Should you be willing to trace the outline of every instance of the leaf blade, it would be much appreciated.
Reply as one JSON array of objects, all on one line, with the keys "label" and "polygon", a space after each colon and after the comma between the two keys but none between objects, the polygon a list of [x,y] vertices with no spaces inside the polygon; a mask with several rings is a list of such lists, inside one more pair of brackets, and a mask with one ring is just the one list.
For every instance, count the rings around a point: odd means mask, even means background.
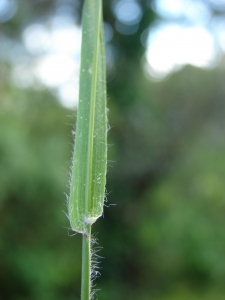
[{"label": "leaf blade", "polygon": [[106,176],[106,159],[107,149],[106,134],[107,130],[106,109],[106,91],[105,68],[105,60],[103,38],[101,1],[95,0],[85,2],[83,11],[81,63],[80,76],[79,102],[78,106],[76,132],[75,146],[70,194],[69,209],[69,216],[72,229],[75,231],[85,233],[85,223],[93,223],[96,219],[102,215],[104,200]]}]

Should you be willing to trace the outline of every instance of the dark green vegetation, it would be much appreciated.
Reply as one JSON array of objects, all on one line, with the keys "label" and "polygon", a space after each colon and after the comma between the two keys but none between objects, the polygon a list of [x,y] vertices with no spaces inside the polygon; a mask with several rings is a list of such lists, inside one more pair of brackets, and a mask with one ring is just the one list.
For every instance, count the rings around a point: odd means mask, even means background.
[{"label": "dark green vegetation", "polygon": [[[109,158],[107,180],[108,204],[118,204],[105,209],[104,216],[93,227],[93,232],[97,232],[103,248],[99,254],[103,256],[101,276],[98,280],[99,299],[162,300],[224,300],[225,256],[225,217],[225,191],[224,187],[225,177],[225,102],[224,65],[219,69],[205,71],[188,66],[162,83],[153,83],[147,80],[141,70],[139,58],[129,53],[131,40],[138,53],[144,51],[135,39],[135,35],[124,37],[126,60],[115,65],[118,74],[109,82],[109,122],[112,128],[109,133]],[[65,187],[68,180],[73,139],[71,132],[74,122],[74,113],[60,106],[51,92],[43,89],[20,89],[8,80],[11,66],[1,61],[0,102],[0,300],[64,300],[80,299],[81,236],[68,237],[66,228],[69,223],[63,211],[67,211],[64,193],[68,193]],[[4,25],[5,33],[15,32],[15,23],[19,21],[19,16]]]}]

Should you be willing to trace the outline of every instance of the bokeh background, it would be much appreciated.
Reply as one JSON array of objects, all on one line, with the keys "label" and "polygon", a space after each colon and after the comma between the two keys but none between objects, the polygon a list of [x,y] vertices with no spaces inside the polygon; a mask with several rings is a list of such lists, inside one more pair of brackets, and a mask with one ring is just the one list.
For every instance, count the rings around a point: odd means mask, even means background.
[{"label": "bokeh background", "polygon": [[[114,0],[104,0],[105,40],[106,40],[109,120],[108,151],[107,200],[104,215],[93,227],[99,246],[101,276],[96,281],[100,300],[150,300],[216,300],[225,299],[225,62],[225,4],[223,0]],[[69,190],[68,186],[76,111],[79,65],[81,0],[0,0],[0,300],[7,300],[78,300],[80,296],[81,238],[68,230],[66,199]]]}]

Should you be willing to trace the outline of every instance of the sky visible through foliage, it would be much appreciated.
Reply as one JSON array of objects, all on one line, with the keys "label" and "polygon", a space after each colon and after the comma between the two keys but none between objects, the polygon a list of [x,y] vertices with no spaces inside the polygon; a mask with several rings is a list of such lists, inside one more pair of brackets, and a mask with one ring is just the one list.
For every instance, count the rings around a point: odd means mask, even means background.
[{"label": "sky visible through foliage", "polygon": [[[152,25],[150,30],[143,32],[141,38],[146,49],[144,64],[144,68],[148,77],[153,80],[159,80],[170,74],[172,71],[180,69],[184,65],[189,64],[201,67],[210,67],[219,63],[221,55],[225,49],[225,24],[222,18],[217,17],[212,20],[211,12],[205,3],[201,1],[194,2],[190,0],[176,0],[172,2],[165,0],[159,0],[151,3],[151,5],[159,17]],[[75,22],[74,18],[65,5],[64,9],[56,11],[47,21],[43,22],[40,20],[34,21],[23,29],[22,38],[23,45],[33,59],[30,67],[21,59],[14,65],[13,77],[17,84],[22,86],[32,84],[32,77],[36,77],[45,85],[57,89],[57,93],[59,98],[63,104],[69,107],[73,107],[77,102],[80,48],[81,38],[81,31],[79,26]],[[143,13],[142,8],[138,2],[133,0],[112,1],[112,9],[115,16],[118,21],[115,26],[118,31],[126,35],[132,35],[136,30]],[[0,17],[3,23],[14,16],[17,10],[17,1],[2,0],[0,8]],[[113,65],[115,52],[110,42],[113,37],[113,31],[111,26],[105,22],[105,34],[108,65]],[[126,24],[130,26],[124,27],[120,24]]]}]

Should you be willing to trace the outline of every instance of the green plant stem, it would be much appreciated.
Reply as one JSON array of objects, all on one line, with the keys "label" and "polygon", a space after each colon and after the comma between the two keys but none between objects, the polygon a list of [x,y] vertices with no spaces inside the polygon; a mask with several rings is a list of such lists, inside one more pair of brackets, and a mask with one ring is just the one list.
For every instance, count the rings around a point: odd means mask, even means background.
[{"label": "green plant stem", "polygon": [[81,300],[89,300],[90,298],[91,282],[90,277],[91,279],[91,225],[87,225],[86,228],[87,232],[85,233],[88,235],[83,235],[82,240],[82,269],[81,288]]},{"label": "green plant stem", "polygon": [[[87,170],[86,184],[85,203],[85,210],[88,214],[91,214],[92,208],[92,180],[93,180],[92,176],[93,170],[92,171],[93,159],[93,145],[94,127],[96,99],[97,91],[98,68],[100,56],[100,43],[99,41],[100,37],[101,23],[102,19],[101,10],[101,6],[99,3],[96,8],[96,13],[95,32],[96,36],[93,54],[92,69],[92,83],[90,104],[89,125],[88,157]],[[87,224],[85,230],[85,234],[83,234],[82,247],[82,269],[81,296],[81,300],[89,300],[91,291],[91,225]]]}]

